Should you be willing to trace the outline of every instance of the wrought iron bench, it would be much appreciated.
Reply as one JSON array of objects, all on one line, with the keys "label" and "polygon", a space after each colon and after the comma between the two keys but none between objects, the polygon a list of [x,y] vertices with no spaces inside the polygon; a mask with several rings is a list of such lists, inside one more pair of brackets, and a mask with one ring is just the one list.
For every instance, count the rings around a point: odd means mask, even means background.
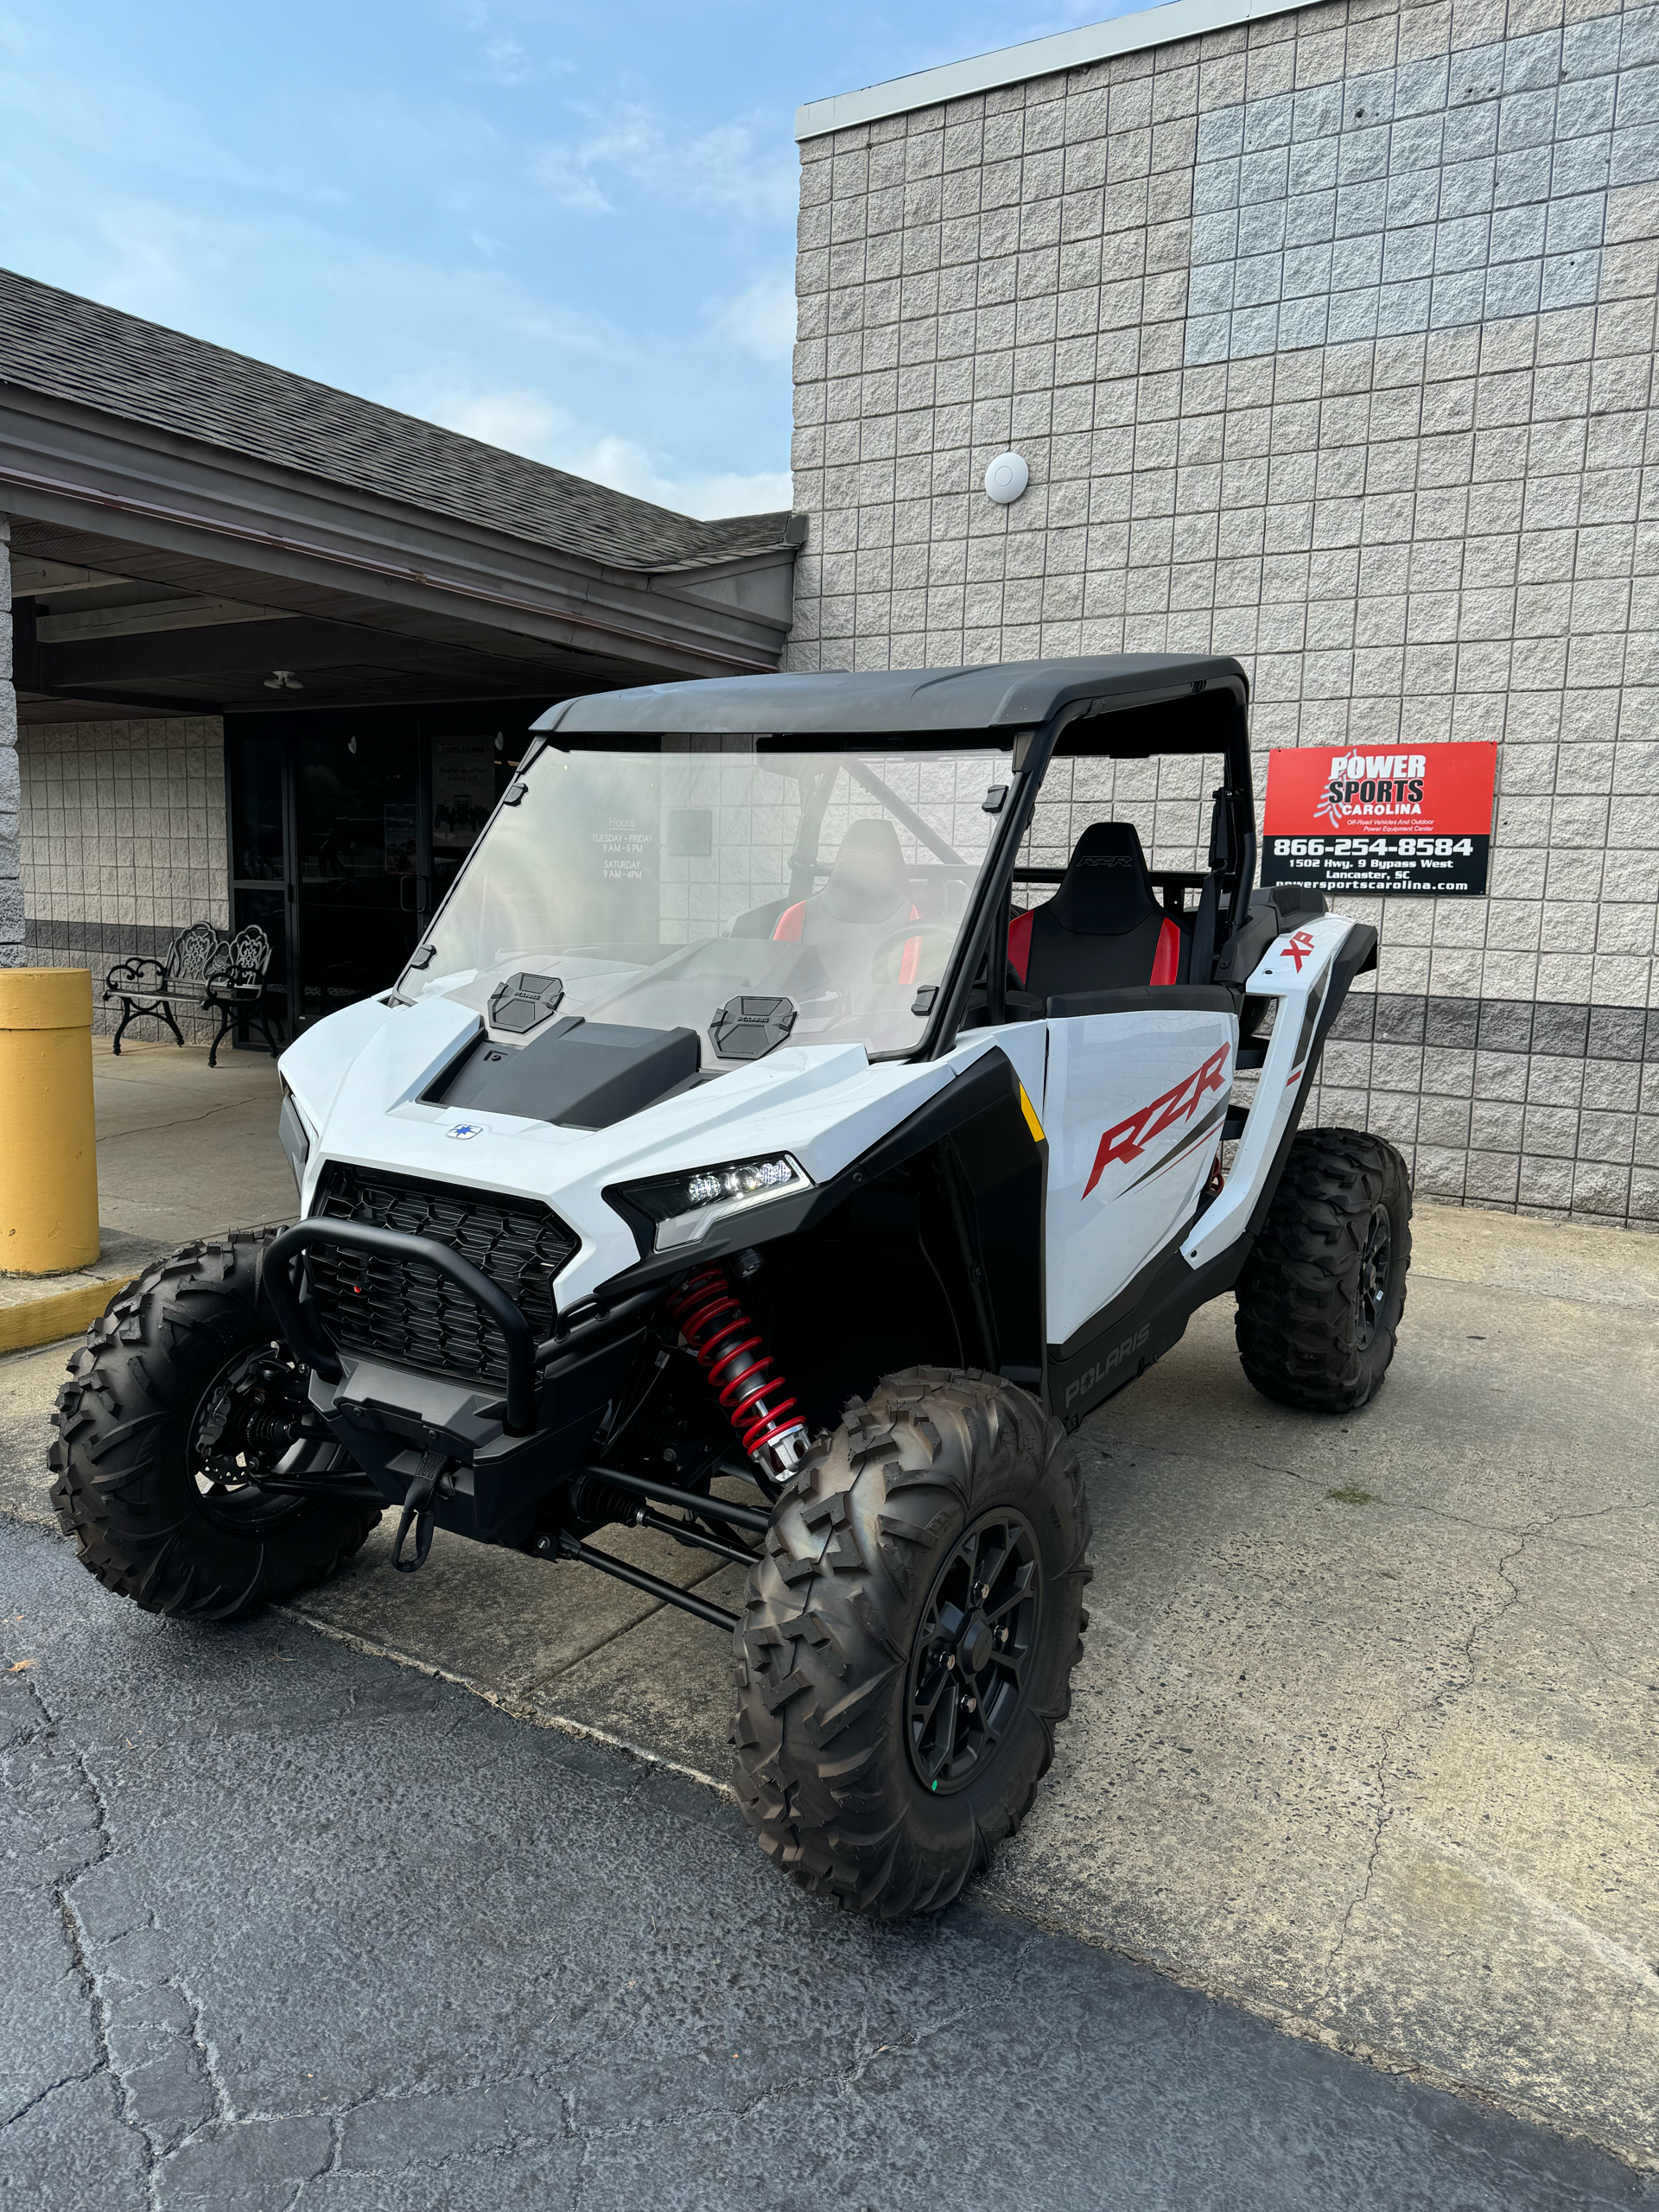
[{"label": "wrought iron bench", "polygon": [[209,1052],[209,1065],[215,1067],[218,1047],[237,1019],[245,1019],[259,1029],[274,1058],[279,1052],[266,984],[272,946],[262,928],[250,925],[228,938],[207,920],[193,924],[170,944],[163,958],[131,955],[111,968],[106,976],[104,1001],[119,1000],[123,1011],[111,1050],[119,1054],[122,1037],[133,1020],[145,1016],[164,1021],[181,1047],[185,1042],[174,1008],[218,1014],[220,1020]]}]

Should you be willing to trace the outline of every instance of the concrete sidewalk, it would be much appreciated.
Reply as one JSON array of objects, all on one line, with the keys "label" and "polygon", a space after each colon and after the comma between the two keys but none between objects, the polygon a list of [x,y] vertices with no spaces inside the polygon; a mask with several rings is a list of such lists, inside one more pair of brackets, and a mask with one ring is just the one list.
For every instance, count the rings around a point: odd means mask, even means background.
[{"label": "concrete sidewalk", "polygon": [[[982,1888],[987,1902],[1134,1957],[1306,2035],[1465,2090],[1659,2165],[1659,1691],[1652,1632],[1659,1579],[1659,1239],[1422,1206],[1402,1350],[1382,1395],[1360,1416],[1332,1423],[1274,1408],[1249,1389],[1232,1351],[1230,1300],[1200,1314],[1182,1346],[1084,1427],[1096,1525],[1093,1616],[1071,1722],[1031,1821]],[[421,1575],[391,1576],[384,1528],[351,1573],[295,1609],[327,1634],[454,1679],[526,1719],[622,1741],[685,1773],[721,1780],[730,1694],[720,1636],[588,1572],[439,1539]],[[14,1512],[41,1515],[44,1420],[62,1352],[0,1362],[0,1441]],[[702,1564],[660,1539],[637,1537],[635,1556],[690,1581]],[[701,1586],[735,1605],[738,1571],[718,1568]]]},{"label": "concrete sidewalk", "polygon": [[94,1038],[92,1056],[101,1250],[87,1267],[50,1277],[0,1277],[0,1353],[30,1347],[86,1326],[118,1289],[155,1256],[194,1236],[225,1228],[289,1218],[296,1204],[293,1178],[276,1136],[281,1081],[268,1054],[224,1050],[218,1067],[208,1067],[207,1048],[127,1039],[118,1058],[105,1038]]},{"label": "concrete sidewalk", "polygon": [[222,1050],[218,1067],[209,1068],[206,1048],[126,1040],[118,1058],[101,1039],[94,1040],[94,1084],[101,1220],[112,1230],[166,1249],[213,1230],[291,1219],[296,1203],[293,1177],[276,1135],[282,1090],[276,1062],[263,1052]]}]

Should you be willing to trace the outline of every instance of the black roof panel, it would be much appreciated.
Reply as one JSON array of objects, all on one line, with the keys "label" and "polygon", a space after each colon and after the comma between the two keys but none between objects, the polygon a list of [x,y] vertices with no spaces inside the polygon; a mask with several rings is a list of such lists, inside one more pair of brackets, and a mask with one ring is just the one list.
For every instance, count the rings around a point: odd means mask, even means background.
[{"label": "black roof panel", "polygon": [[1163,654],[1060,658],[969,667],[848,673],[766,675],[667,683],[594,695],[555,705],[534,727],[560,736],[702,734],[820,736],[1016,729],[1039,724],[1062,706],[1086,698],[1121,705],[1197,686],[1230,683],[1243,700],[1247,689],[1243,669],[1230,657]]}]

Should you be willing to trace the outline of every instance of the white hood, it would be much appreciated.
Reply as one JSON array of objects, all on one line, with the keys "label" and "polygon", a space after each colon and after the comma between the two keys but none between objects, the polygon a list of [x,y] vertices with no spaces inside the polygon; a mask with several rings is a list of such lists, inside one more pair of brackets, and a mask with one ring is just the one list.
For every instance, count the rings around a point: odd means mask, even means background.
[{"label": "white hood", "polygon": [[[862,1046],[785,1046],[601,1129],[588,1130],[489,1111],[476,1113],[421,1103],[421,1096],[482,1024],[474,1010],[440,995],[405,1006],[374,1000],[343,1010],[310,1028],[284,1053],[280,1066],[312,1138],[302,1196],[308,1211],[322,1166],[332,1160],[550,1205],[582,1243],[557,1280],[559,1303],[567,1308],[638,1261],[632,1232],[601,1195],[606,1187],[771,1153],[791,1153],[817,1183],[841,1172],[996,1043],[986,1032],[935,1062],[869,1062]],[[756,1231],[763,1234],[764,1210],[754,1216]]]}]

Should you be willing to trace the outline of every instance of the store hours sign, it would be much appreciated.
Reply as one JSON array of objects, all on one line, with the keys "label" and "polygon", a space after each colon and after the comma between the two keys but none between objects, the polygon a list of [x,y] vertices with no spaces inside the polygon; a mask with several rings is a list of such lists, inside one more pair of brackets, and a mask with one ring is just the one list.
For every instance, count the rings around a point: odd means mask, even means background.
[{"label": "store hours sign", "polygon": [[1269,755],[1264,820],[1262,880],[1267,886],[1295,884],[1331,892],[1481,895],[1487,890],[1497,749],[1495,743],[1443,743],[1388,751],[1324,747],[1274,749]]}]

